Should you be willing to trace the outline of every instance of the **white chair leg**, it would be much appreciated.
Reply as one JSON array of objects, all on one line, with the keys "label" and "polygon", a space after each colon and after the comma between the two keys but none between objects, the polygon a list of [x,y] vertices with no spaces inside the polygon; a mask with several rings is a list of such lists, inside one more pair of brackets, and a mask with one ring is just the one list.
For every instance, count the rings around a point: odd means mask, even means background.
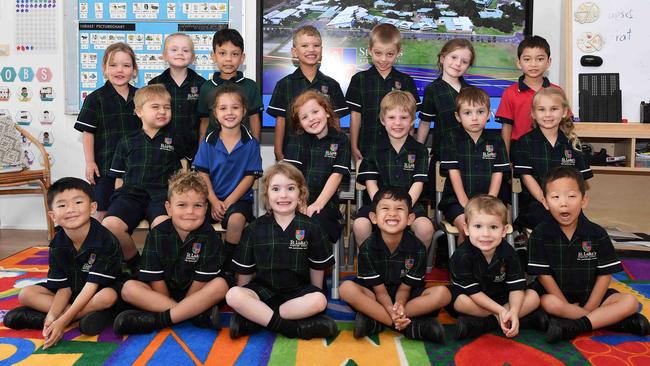
[{"label": "white chair leg", "polygon": [[339,259],[340,261],[339,255],[340,249],[339,247],[341,240],[340,238],[337,242],[333,243],[333,255],[335,259],[335,263],[332,269],[331,293],[331,298],[336,300],[339,299],[339,291],[338,293],[340,277]]},{"label": "white chair leg", "polygon": [[354,238],[354,234],[350,232],[350,236],[348,246],[348,257],[346,265],[346,271],[354,271],[354,261],[356,250],[356,242]]},{"label": "white chair leg", "polygon": [[449,255],[450,259],[456,247],[455,240],[455,236],[452,234],[447,233],[447,238]]}]

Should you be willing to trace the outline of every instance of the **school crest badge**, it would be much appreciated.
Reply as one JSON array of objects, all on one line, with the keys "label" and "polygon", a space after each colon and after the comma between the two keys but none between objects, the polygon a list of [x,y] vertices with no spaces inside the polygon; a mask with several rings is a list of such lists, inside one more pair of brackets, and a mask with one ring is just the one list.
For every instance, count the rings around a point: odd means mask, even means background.
[{"label": "school crest badge", "polygon": [[168,145],[171,145],[172,143],[172,138],[170,137],[165,137],[164,139],[164,143]]},{"label": "school crest badge", "polygon": [[584,241],[581,246],[583,251],[586,252],[590,252],[592,248],[592,246],[591,241]]},{"label": "school crest badge", "polygon": [[191,93],[193,94],[197,94],[199,92],[199,88],[196,86],[192,86],[190,89]]},{"label": "school crest badge", "polygon": [[575,158],[573,158],[573,150],[569,149],[565,150],[564,151],[564,155],[561,160],[561,165],[566,166],[574,166],[575,164]]},{"label": "school crest badge", "polygon": [[570,159],[572,158],[572,150],[565,150],[564,152],[565,158]]},{"label": "school crest badge", "polygon": [[303,230],[297,229],[295,235],[296,240],[303,241],[305,237],[305,230]]},{"label": "school crest badge", "polygon": [[416,159],[416,155],[414,154],[409,154],[407,158],[409,163],[412,164],[414,164]]},{"label": "school crest badge", "polygon": [[192,248],[192,253],[195,254],[199,254],[201,250],[202,244],[200,243],[193,243]]},{"label": "school crest badge", "polygon": [[331,144],[330,147],[330,151],[335,152],[338,150],[338,144]]},{"label": "school crest badge", "polygon": [[329,89],[327,85],[322,85],[321,88],[321,92],[322,94],[326,94],[327,96]]},{"label": "school crest badge", "polygon": [[490,153],[494,152],[494,146],[492,145],[488,145],[490,144],[486,145],[486,151]]},{"label": "school crest badge", "polygon": [[394,89],[396,90],[400,90],[402,89],[402,85],[400,81],[395,81],[394,84]]},{"label": "school crest badge", "polygon": [[414,259],[412,258],[406,258],[404,262],[405,268],[409,270],[413,268],[414,266]]},{"label": "school crest badge", "polygon": [[327,158],[336,158],[337,154],[338,146],[338,144],[330,144],[329,148],[325,152],[324,157]]},{"label": "school crest badge", "polygon": [[91,253],[88,260],[88,264],[93,265],[96,260],[96,255],[95,253]]},{"label": "school crest badge", "polygon": [[496,158],[496,154],[494,150],[494,145],[488,144],[486,144],[485,147],[485,151],[483,154],[482,158],[486,160],[492,160]]}]

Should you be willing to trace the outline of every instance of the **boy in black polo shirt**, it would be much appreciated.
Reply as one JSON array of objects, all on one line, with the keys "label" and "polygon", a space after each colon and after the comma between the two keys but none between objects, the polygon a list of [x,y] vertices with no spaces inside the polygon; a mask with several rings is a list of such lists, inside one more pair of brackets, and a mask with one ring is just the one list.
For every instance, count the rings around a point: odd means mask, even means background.
[{"label": "boy in black polo shirt", "polygon": [[216,90],[223,85],[232,84],[239,86],[246,97],[247,113],[248,118],[245,118],[243,124],[257,140],[261,142],[261,114],[264,109],[259,89],[255,81],[245,77],[238,69],[244,62],[245,58],[243,38],[237,30],[229,28],[217,31],[214,35],[212,41],[212,58],[219,70],[213,74],[212,78],[203,84],[200,91],[198,105],[196,111],[200,119],[200,135],[199,142],[204,140],[208,127],[213,128],[218,127],[218,123],[214,118],[215,114],[213,108]]},{"label": "boy in black polo shirt", "polygon": [[143,310],[126,310],[117,316],[114,323],[114,333],[121,334],[148,333],[190,319],[196,326],[214,329],[221,329],[218,306],[234,279],[224,274],[221,269],[223,264],[222,243],[218,235],[206,219],[208,187],[197,172],[178,172],[169,180],[168,200],[164,203],[170,218],[151,230],[146,240],[138,280],[130,280],[125,283],[121,293],[123,300]]},{"label": "boy in black polo shirt", "polygon": [[314,26],[307,25],[299,28],[293,34],[292,56],[298,59],[299,65],[295,72],[282,78],[277,82],[267,109],[267,113],[276,119],[274,143],[274,152],[276,161],[281,161],[284,157],[284,150],[292,132],[291,110],[294,98],[307,89],[315,89],[328,97],[338,117],[348,116],[349,112],[341,87],[337,81],[319,71],[319,66],[322,56],[322,41],[320,33]]},{"label": "boy in black polo shirt", "polygon": [[587,203],[585,182],[581,174],[574,167],[556,167],[549,171],[542,185],[545,198],[545,206],[550,212],[548,219],[537,226],[529,238],[529,251],[528,272],[539,277],[531,286],[540,294],[542,308],[551,315],[557,317],[551,320],[546,336],[547,342],[554,343],[564,339],[571,339],[584,332],[607,327],[611,330],[631,333],[642,336],[650,334],[650,325],[643,314],[637,313],[639,302],[632,294],[622,294],[608,287],[613,273],[621,271],[622,267],[607,232],[603,228],[587,219],[582,212]]},{"label": "boy in black polo shirt", "polygon": [[359,162],[365,153],[371,148],[377,145],[378,136],[385,130],[379,122],[379,112],[380,102],[386,94],[393,90],[403,90],[412,94],[418,106],[420,105],[420,99],[413,79],[408,75],[397,70],[393,66],[401,51],[401,37],[400,32],[393,24],[383,23],[374,27],[370,33],[369,50],[372,60],[372,66],[367,70],[359,72],[352,76],[346,95],[347,104],[351,112],[350,123],[350,134],[353,158]]},{"label": "boy in black polo shirt", "polygon": [[461,90],[456,98],[456,118],[462,127],[454,131],[444,140],[441,150],[441,161],[440,170],[448,175],[439,207],[448,221],[453,223],[459,232],[458,242],[463,243],[466,238],[463,228],[465,224],[464,208],[469,200],[474,196],[481,193],[497,197],[500,191],[504,173],[509,173],[510,167],[503,141],[499,135],[484,130],[490,113],[490,100],[488,94],[480,88],[470,86]]},{"label": "boy in black polo shirt", "polygon": [[91,186],[86,182],[78,178],[66,177],[58,180],[49,188],[47,197],[50,217],[60,228],[50,244],[49,259],[49,268],[47,282],[25,287],[19,292],[19,301],[23,306],[10,311],[4,316],[4,326],[14,329],[42,329],[45,342],[43,348],[48,348],[56,344],[61,338],[67,326],[75,320],[80,319],[79,327],[82,334],[98,335],[112,319],[109,310],[118,299],[119,289],[115,281],[121,274],[122,255],[117,239],[97,221],[91,217],[97,207]]},{"label": "boy in black polo shirt", "polygon": [[470,243],[461,245],[452,255],[449,266],[452,285],[450,287],[452,298],[449,311],[454,317],[461,313],[457,325],[457,339],[476,337],[491,331],[501,329],[506,337],[515,337],[521,328],[532,328],[545,331],[548,325],[548,318],[544,312],[538,309],[540,300],[536,292],[532,290],[526,290],[526,280],[516,252],[504,239],[509,228],[507,208],[498,198],[482,194],[476,196],[469,201],[465,208],[467,222],[464,229]]},{"label": "boy in black polo shirt", "polygon": [[168,218],[165,209],[165,201],[169,176],[181,168],[180,159],[185,158],[191,161],[191,142],[185,140],[183,134],[177,134],[169,124],[171,117],[171,97],[163,85],[157,84],[144,87],[136,92],[134,99],[136,115],[142,119],[142,129],[123,138],[117,146],[109,174],[116,179],[116,190],[112,197],[108,212],[102,223],[119,239],[127,266],[133,271],[137,267],[140,257],[131,236],[132,232],[143,218],[147,219],[152,228]]},{"label": "boy in black polo shirt", "polygon": [[409,338],[444,343],[444,330],[438,321],[430,315],[450,302],[450,294],[446,287],[440,286],[425,288],[423,280],[426,268],[426,251],[424,245],[411,233],[405,229],[415,218],[412,208],[411,198],[407,191],[399,187],[383,189],[374,195],[370,219],[379,228],[360,246],[357,281],[345,281],[340,287],[340,297],[357,311],[354,334],[355,338],[373,335],[381,331],[384,325],[395,328]]},{"label": "boy in black polo shirt", "polygon": [[[400,187],[406,189],[411,197],[416,218],[410,226],[415,235],[427,248],[431,244],[433,232],[433,226],[422,204],[418,202],[427,179],[428,152],[425,146],[408,134],[415,121],[416,101],[412,94],[404,91],[392,91],[382,99],[380,107],[380,119],[385,131],[379,136],[377,144],[369,151],[360,164],[357,180],[360,184],[365,184],[368,195],[371,201],[378,190],[390,187]],[[371,206],[367,204],[359,209],[356,218],[353,223],[353,230],[357,245],[361,245],[370,235],[372,228],[372,224],[369,218]]]}]

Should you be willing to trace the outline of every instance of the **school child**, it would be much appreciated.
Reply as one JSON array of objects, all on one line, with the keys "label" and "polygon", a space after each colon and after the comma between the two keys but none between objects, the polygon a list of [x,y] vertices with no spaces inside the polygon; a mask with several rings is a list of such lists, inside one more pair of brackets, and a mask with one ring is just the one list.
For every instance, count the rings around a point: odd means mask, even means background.
[{"label": "school child", "polygon": [[126,135],[141,128],[141,122],[134,112],[133,98],[137,89],[128,83],[137,75],[138,69],[134,52],[129,45],[120,42],[112,44],[106,48],[102,61],[102,69],[107,81],[102,87],[89,94],[84,101],[76,122],[74,128],[84,134],[82,138],[85,161],[85,177],[92,185],[97,206],[97,213],[95,217],[101,222],[105,216],[108,209],[110,199],[115,187],[115,179],[109,176],[109,172],[117,144]]},{"label": "school child", "polygon": [[[366,186],[366,191],[370,200],[374,199],[374,195],[380,190],[389,187],[401,187],[407,190],[411,197],[416,218],[410,226],[415,235],[427,248],[431,244],[433,233],[433,226],[422,204],[417,202],[428,179],[427,175],[428,153],[426,147],[408,134],[414,123],[416,110],[416,101],[412,94],[404,91],[392,91],[383,98],[380,105],[380,120],[385,129],[378,139],[377,145],[369,151],[361,162],[357,176],[357,182]],[[367,204],[357,211],[357,216],[353,222],[353,231],[357,245],[361,245],[371,234],[372,226],[369,216],[371,205]]]},{"label": "school child", "polygon": [[171,175],[182,167],[180,161],[183,157],[191,160],[190,142],[185,140],[183,134],[177,134],[169,124],[171,117],[171,96],[161,84],[145,86],[136,92],[134,99],[135,112],[142,122],[142,129],[122,138],[116,148],[109,175],[115,178],[115,190],[106,216],[102,223],[106,227],[117,237],[120,242],[126,264],[133,274],[137,268],[140,258],[131,235],[142,219],[146,218],[152,228],[168,218],[165,208],[168,180]]},{"label": "school child", "polygon": [[232,262],[237,276],[237,287],[232,287],[226,295],[226,301],[234,311],[230,324],[230,337],[235,339],[264,327],[287,337],[307,339],[334,336],[337,332],[336,322],[322,313],[327,308],[327,299],[321,291],[325,269],[335,263],[331,248],[320,226],[309,217],[300,213],[307,203],[308,189],[301,172],[290,164],[281,162],[267,169],[262,179],[261,199],[267,211],[266,215],[260,217],[246,227]]},{"label": "school child", "polygon": [[335,80],[319,71],[319,66],[322,56],[322,41],[320,33],[316,28],[310,25],[306,25],[297,29],[293,35],[292,57],[298,60],[299,66],[293,73],[284,77],[277,82],[267,109],[267,113],[276,119],[276,123],[274,139],[274,152],[276,161],[281,161],[284,157],[284,150],[292,133],[293,123],[298,123],[291,120],[292,103],[295,97],[307,89],[314,89],[327,96],[339,118],[350,114],[340,84]]},{"label": "school child", "polygon": [[201,143],[193,165],[208,186],[208,193],[207,198],[210,205],[208,212],[208,219],[221,223],[226,232],[224,249],[225,265],[229,268],[233,253],[240,240],[245,224],[253,220],[253,196],[251,188],[255,180],[262,175],[262,162],[259,143],[241,123],[247,114],[246,98],[241,88],[233,84],[220,86],[215,92],[215,98],[213,112],[219,127],[215,130],[211,131]]},{"label": "school child", "polygon": [[507,338],[515,337],[521,328],[530,328],[546,331],[548,324],[548,316],[542,311],[538,309],[540,301],[536,292],[526,288],[526,279],[517,254],[514,249],[504,239],[510,226],[507,218],[508,212],[506,207],[498,198],[483,194],[479,194],[471,199],[465,207],[465,217],[467,221],[464,230],[469,239],[469,244],[462,244],[453,254],[450,260],[451,291],[452,295],[450,314],[458,317],[456,339],[476,337],[488,332],[500,329]]},{"label": "school child", "polygon": [[525,189],[520,196],[520,211],[516,224],[532,229],[548,214],[543,205],[544,197],[541,185],[542,179],[551,168],[558,166],[572,166],[579,170],[585,180],[593,177],[592,169],[586,163],[580,147],[580,142],[574,130],[574,124],[568,115],[569,111],[569,102],[562,90],[555,88],[547,88],[538,90],[532,101],[533,130],[529,132],[513,143],[512,156],[515,177],[521,177],[522,182]]},{"label": "school child", "polygon": [[433,140],[431,154],[431,164],[429,171],[434,173],[430,177],[431,182],[435,174],[435,163],[440,160],[440,154],[441,143],[452,131],[460,128],[455,117],[456,107],[456,97],[461,89],[470,86],[463,77],[465,73],[473,64],[475,57],[475,50],[468,39],[456,38],[450,40],[445,43],[438,54],[439,77],[432,82],[425,88],[423,103],[419,115],[420,121],[417,133],[417,141],[426,144],[432,121],[434,124]]},{"label": "school child", "polygon": [[295,99],[292,108],[292,119],[295,123],[296,136],[289,143],[285,154],[284,161],[295,165],[303,174],[307,183],[309,194],[308,206],[303,213],[313,218],[328,235],[331,242],[337,242],[342,229],[342,215],[339,208],[338,189],[343,179],[348,179],[350,174],[349,164],[351,160],[350,143],[345,133],[341,131],[338,118],[334,112],[327,98],[315,90],[306,90]]},{"label": "school child", "polygon": [[163,84],[172,97],[172,118],[170,124],[178,133],[183,133],[187,135],[186,141],[195,143],[190,150],[194,152],[198,145],[198,136],[199,122],[196,112],[200,88],[206,80],[188,66],[195,61],[195,51],[193,41],[186,33],[173,33],[165,38],[163,49],[163,59],[170,65],[164,72],[149,81],[149,85],[156,84]]},{"label": "school child", "polygon": [[212,58],[219,71],[215,72],[210,80],[206,81],[201,88],[197,109],[197,113],[200,118],[200,141],[204,140],[207,130],[218,127],[218,123],[214,118],[213,104],[215,100],[215,93],[221,86],[235,84],[240,87],[246,97],[247,115],[243,124],[251,133],[254,138],[259,142],[261,137],[261,114],[264,110],[259,88],[255,81],[245,77],[239,68],[245,62],[244,42],[240,33],[236,29],[228,28],[217,31],[214,35],[212,41]]},{"label": "school child", "polygon": [[504,174],[510,172],[510,166],[502,139],[498,135],[484,129],[490,113],[490,100],[488,94],[480,88],[474,87],[468,87],[461,90],[456,99],[456,111],[455,115],[461,128],[455,130],[442,141],[440,172],[446,173],[448,177],[446,181],[439,207],[442,211],[446,220],[453,223],[459,232],[458,242],[463,243],[466,238],[463,228],[466,221],[464,211],[469,199],[480,193],[487,194],[495,197],[499,195]]},{"label": "school child", "polygon": [[223,272],[222,241],[206,219],[208,187],[197,172],[176,172],[170,179],[167,199],[165,205],[169,218],[152,229],[147,236],[142,257],[142,263],[137,279],[128,280],[124,285],[121,294],[124,300],[140,310],[125,310],[116,317],[113,326],[115,334],[128,334],[147,333],[173,325],[189,319],[196,326],[219,330],[221,326],[219,316],[218,303],[222,301],[230,285],[234,284],[234,279]]},{"label": "school child", "polygon": [[516,83],[505,89],[494,119],[502,125],[501,135],[507,150],[510,154],[511,141],[516,141],[532,129],[532,119],[529,112],[531,108],[533,95],[540,89],[550,87],[561,89],[558,85],[551,83],[544,75],[551,64],[550,44],[541,36],[531,36],[521,41],[517,49],[517,67],[522,70],[523,74]]},{"label": "school child", "polygon": [[612,243],[607,233],[603,228],[587,219],[582,211],[587,206],[586,186],[583,176],[574,167],[562,167],[552,168],[546,176],[542,186],[545,199],[544,204],[551,214],[535,228],[529,241],[529,251],[528,273],[539,276],[531,286],[541,296],[541,306],[552,318],[546,334],[546,341],[552,343],[573,338],[584,332],[602,328],[644,336],[650,334],[650,325],[646,317],[638,313],[639,301],[631,294],[622,294],[614,289],[608,288],[612,274],[623,270],[621,263],[616,256]]},{"label": "school child", "polygon": [[399,30],[392,24],[385,23],[376,25],[370,33],[369,46],[369,51],[373,65],[367,70],[356,73],[352,78],[346,94],[347,104],[351,112],[350,123],[350,135],[354,160],[359,162],[371,147],[376,146],[378,137],[384,129],[379,122],[379,108],[382,98],[389,92],[393,90],[403,90],[411,93],[415,99],[418,106],[420,105],[420,98],[413,80],[409,75],[401,72],[393,67],[401,51],[401,35]]},{"label": "school child", "polygon": [[379,228],[360,246],[357,281],[346,280],[340,287],[340,297],[357,311],[354,333],[355,339],[380,333],[384,325],[392,327],[401,332],[408,338],[444,343],[445,336],[443,328],[432,313],[448,304],[450,300],[450,293],[445,286],[424,287],[424,277],[426,269],[426,247],[406,228],[416,219],[412,209],[411,197],[405,189],[397,187],[382,189],[374,195],[370,219]]},{"label": "school child", "polygon": [[117,239],[97,221],[91,217],[97,207],[90,184],[78,178],[66,177],[55,181],[48,190],[47,198],[49,210],[48,215],[60,228],[50,243],[47,282],[25,287],[19,292],[19,300],[22,306],[8,312],[4,317],[4,326],[13,329],[42,329],[45,342],[42,348],[46,349],[55,345],[60,341],[67,326],[76,320],[80,320],[79,325],[80,332],[87,335],[98,335],[112,319],[110,310],[118,298],[121,269],[122,255]]}]

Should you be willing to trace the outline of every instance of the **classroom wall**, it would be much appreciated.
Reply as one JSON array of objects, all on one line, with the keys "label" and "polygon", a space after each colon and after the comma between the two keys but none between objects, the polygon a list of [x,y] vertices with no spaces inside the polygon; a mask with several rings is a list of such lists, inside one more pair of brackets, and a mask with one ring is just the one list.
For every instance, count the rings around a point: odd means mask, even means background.
[{"label": "classroom wall", "polygon": [[[58,47],[56,53],[44,55],[17,55],[14,51],[14,34],[15,24],[14,1],[0,1],[0,22],[6,31],[0,33],[0,45],[8,44],[11,51],[9,56],[0,56],[0,68],[7,66],[19,67],[26,66],[32,67],[35,71],[40,67],[49,67],[53,74],[52,82],[44,83],[35,82],[27,83],[35,94],[31,102],[23,104],[20,108],[36,111],[46,108],[54,112],[56,120],[51,126],[42,126],[36,121],[26,128],[36,136],[46,129],[52,131],[56,140],[48,150],[54,158],[53,173],[53,180],[66,176],[74,176],[83,177],[85,167],[81,142],[81,134],[72,128],[77,115],[64,115],[65,66],[64,56],[63,7],[57,8],[57,24],[61,25],[57,30]],[[548,77],[555,82],[565,83],[560,78],[564,65],[562,55],[562,0],[536,0],[534,6],[533,33],[548,38],[551,48],[553,62]],[[24,196],[0,197],[0,228],[37,229],[47,229],[41,196]],[[239,29],[244,36],[246,48],[246,65],[244,72],[247,77],[255,79],[256,56],[255,47],[257,37],[256,26],[256,1],[247,0],[240,2],[231,2],[231,4],[243,4],[243,29]],[[55,101],[42,103],[37,97],[38,87],[53,85],[56,95]],[[264,169],[274,163],[273,146],[265,145],[261,147]],[[0,109],[6,108],[11,109],[14,115],[18,107],[13,96],[9,102],[0,102]],[[13,90],[22,84],[18,80],[13,83],[3,83],[0,79],[0,85],[9,85]],[[73,38],[67,42],[76,42]]]}]

